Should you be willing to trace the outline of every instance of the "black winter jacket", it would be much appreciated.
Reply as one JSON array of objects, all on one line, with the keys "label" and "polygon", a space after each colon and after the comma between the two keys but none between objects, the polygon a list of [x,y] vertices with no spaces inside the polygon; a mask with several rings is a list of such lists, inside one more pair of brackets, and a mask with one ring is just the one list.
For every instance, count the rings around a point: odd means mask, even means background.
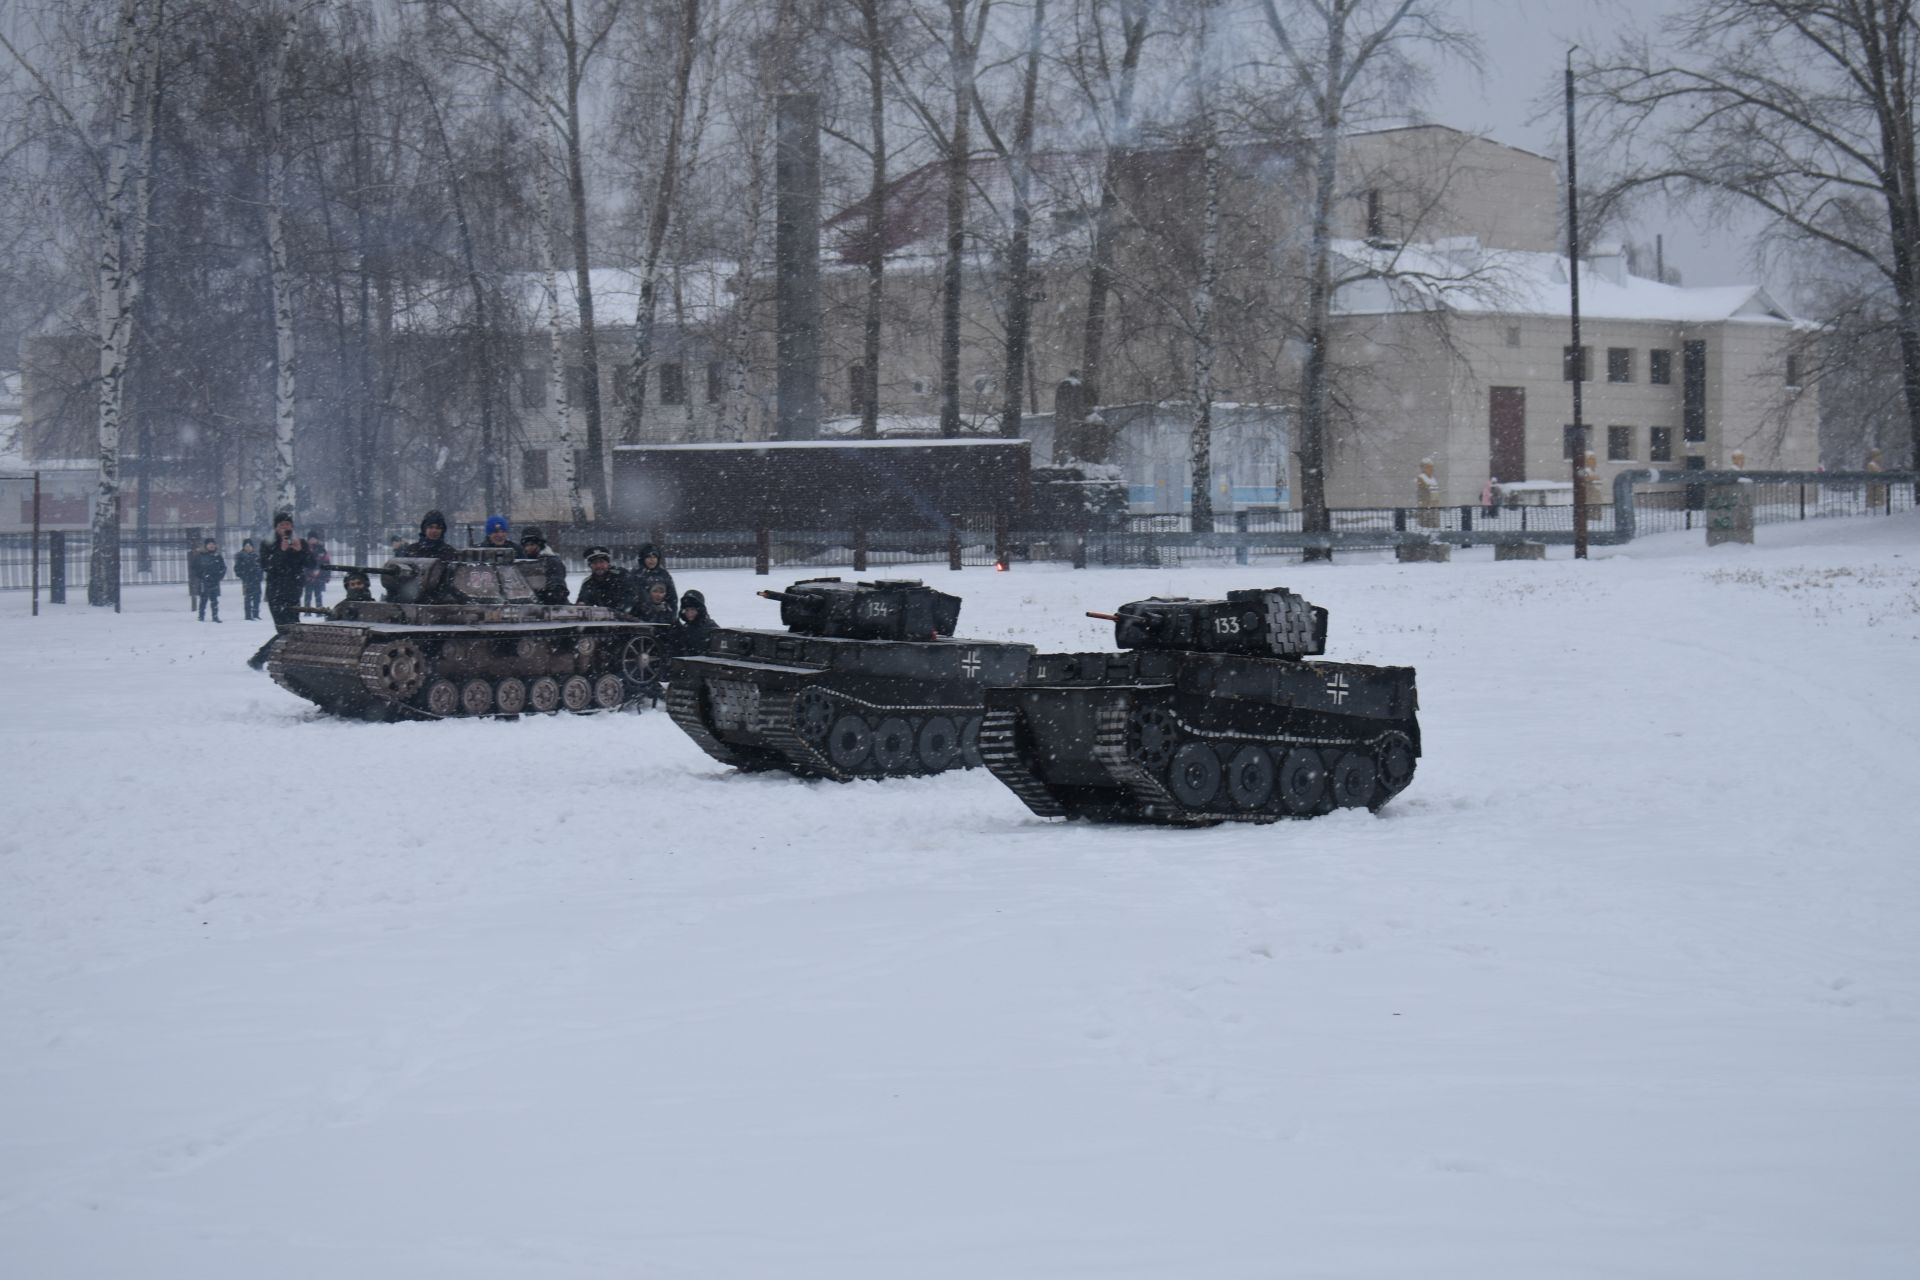
[{"label": "black winter jacket", "polygon": [[635,597],[634,584],[628,575],[618,568],[610,567],[605,575],[595,575],[590,572],[577,589],[575,603],[623,611],[629,609]]},{"label": "black winter jacket", "polygon": [[546,605],[563,605],[569,603],[566,566],[558,555],[544,553],[531,563],[524,558],[517,562],[533,591],[536,601]]},{"label": "black winter jacket", "polygon": [[260,560],[268,597],[297,605],[306,576],[312,566],[312,555],[303,539],[289,538],[291,546],[283,550],[275,537],[262,546]]},{"label": "black winter jacket", "polygon": [[220,594],[220,583],[226,577],[227,567],[223,554],[219,550],[197,552],[192,570],[198,590],[203,596],[216,597]]}]

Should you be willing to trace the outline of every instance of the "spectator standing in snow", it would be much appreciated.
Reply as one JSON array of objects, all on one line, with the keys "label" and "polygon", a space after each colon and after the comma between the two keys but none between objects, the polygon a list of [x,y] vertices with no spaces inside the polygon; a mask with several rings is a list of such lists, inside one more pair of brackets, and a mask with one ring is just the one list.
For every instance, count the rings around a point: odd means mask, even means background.
[{"label": "spectator standing in snow", "polygon": [[633,585],[626,573],[612,566],[609,549],[602,547],[589,548],[586,556],[589,567],[589,576],[579,587],[575,603],[622,611],[626,611],[634,601]]},{"label": "spectator standing in snow", "polygon": [[440,511],[431,510],[423,517],[420,526],[420,538],[405,549],[404,556],[418,558],[451,559],[455,554],[454,549],[445,541],[446,519]]},{"label": "spectator standing in snow", "polygon": [[241,581],[243,589],[243,611],[245,620],[258,620],[260,615],[262,570],[258,553],[252,538],[246,538],[235,557],[233,567],[234,576]]},{"label": "spectator standing in snow", "polygon": [[275,516],[273,537],[266,542],[260,553],[267,606],[275,625],[275,634],[248,661],[257,670],[263,668],[278,634],[297,621],[300,598],[311,564],[311,557],[305,541],[295,537],[292,514],[282,511]]},{"label": "spectator standing in snow", "polygon": [[[535,598],[540,604],[561,605],[569,603],[566,566],[560,557],[549,552],[542,530],[537,527],[530,526],[522,530],[519,559],[539,561],[544,571],[544,585],[532,585]],[[541,583],[541,572],[537,571],[529,575],[530,585]]]},{"label": "spectator standing in snow", "polygon": [[317,532],[310,529],[307,539],[311,558],[311,564],[306,579],[302,602],[306,607],[324,607],[324,593],[330,579],[331,558]]},{"label": "spectator standing in snow", "polygon": [[209,537],[204,541],[203,548],[194,559],[193,570],[197,585],[198,607],[198,621],[206,621],[207,609],[211,606],[214,622],[219,624],[219,601],[222,579],[226,576],[227,566],[223,555],[218,549],[215,539]]},{"label": "spectator standing in snow", "polygon": [[672,575],[665,567],[663,553],[651,542],[640,548],[635,576],[638,595],[643,603],[648,599],[648,589],[653,582],[665,583],[666,591],[665,602],[670,616],[677,607],[678,594]]}]

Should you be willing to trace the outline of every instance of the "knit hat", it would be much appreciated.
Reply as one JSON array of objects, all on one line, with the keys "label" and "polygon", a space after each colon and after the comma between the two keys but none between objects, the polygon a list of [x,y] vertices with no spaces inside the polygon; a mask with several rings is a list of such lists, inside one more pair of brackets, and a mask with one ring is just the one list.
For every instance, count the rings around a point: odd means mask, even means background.
[{"label": "knit hat", "polygon": [[423,538],[429,526],[438,526],[444,531],[447,527],[446,517],[439,510],[431,510],[424,515],[419,526]]},{"label": "knit hat", "polygon": [[536,526],[529,526],[523,529],[519,539],[520,545],[534,544],[544,548],[547,544],[541,529]]},{"label": "knit hat", "polygon": [[496,532],[506,533],[509,528],[508,522],[505,517],[498,515],[491,515],[486,520],[484,529],[485,535],[490,536]]}]

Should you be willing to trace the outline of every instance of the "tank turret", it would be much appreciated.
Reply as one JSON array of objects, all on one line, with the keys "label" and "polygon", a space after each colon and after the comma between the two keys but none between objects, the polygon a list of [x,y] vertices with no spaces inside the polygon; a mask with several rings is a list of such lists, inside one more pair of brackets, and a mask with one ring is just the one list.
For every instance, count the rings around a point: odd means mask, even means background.
[{"label": "tank turret", "polygon": [[1255,657],[1297,659],[1325,653],[1328,612],[1285,588],[1230,591],[1224,601],[1157,597],[1122,605],[1114,614],[1089,612],[1088,616],[1114,621],[1116,646],[1123,649],[1185,651],[1242,655]]},{"label": "tank turret", "polygon": [[957,624],[961,601],[957,596],[935,590],[916,580],[884,580],[848,584],[837,577],[805,580],[793,584],[785,591],[761,590],[760,595],[781,603],[781,623],[797,634],[832,638],[892,641],[924,641],[952,635]]}]

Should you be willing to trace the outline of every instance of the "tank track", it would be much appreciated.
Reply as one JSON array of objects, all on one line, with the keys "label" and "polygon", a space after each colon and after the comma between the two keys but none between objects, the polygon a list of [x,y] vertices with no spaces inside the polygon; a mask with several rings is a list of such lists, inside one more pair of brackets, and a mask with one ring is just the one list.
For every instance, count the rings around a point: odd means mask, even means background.
[{"label": "tank track", "polygon": [[[922,768],[916,742],[929,717],[944,716],[951,720],[960,736],[950,768],[972,768],[979,762],[966,726],[982,714],[977,706],[891,704],[872,701],[814,682],[791,691],[768,690],[724,675],[708,675],[696,681],[680,681],[668,687],[669,716],[713,759],[745,770],[783,769],[797,775],[845,782],[861,778],[920,776],[947,771]],[[717,696],[734,700],[731,706],[754,745],[745,745],[722,739],[711,721],[709,700]],[[835,710],[819,735],[802,731],[800,706],[811,695]],[[851,743],[836,752],[829,741],[856,712],[864,728],[866,744],[855,750]],[[899,728],[892,730],[886,749],[891,758],[904,761],[904,767],[887,768],[878,757],[882,729],[895,720],[907,725],[906,741],[895,741]]]},{"label": "tank track", "polygon": [[1130,686],[1076,690],[1104,702],[1097,710],[1090,756],[1104,775],[1103,785],[1055,785],[1030,757],[1035,748],[1021,710],[993,704],[1019,692],[999,691],[991,696],[981,743],[986,766],[1037,815],[1183,825],[1209,825],[1225,822],[1261,823],[1318,816],[1341,806],[1377,810],[1410,784],[1418,760],[1410,736],[1394,727],[1351,737],[1273,731],[1258,733],[1198,727],[1173,712],[1167,686]]},{"label": "tank track", "polygon": [[[514,718],[524,714],[591,714],[636,705],[646,696],[613,671],[567,676],[437,677],[430,649],[434,641],[447,639],[428,632],[403,636],[369,627],[307,625],[296,626],[277,639],[266,666],[276,684],[334,714],[374,720],[433,720],[463,718]],[[621,683],[617,697],[607,680]]]}]

